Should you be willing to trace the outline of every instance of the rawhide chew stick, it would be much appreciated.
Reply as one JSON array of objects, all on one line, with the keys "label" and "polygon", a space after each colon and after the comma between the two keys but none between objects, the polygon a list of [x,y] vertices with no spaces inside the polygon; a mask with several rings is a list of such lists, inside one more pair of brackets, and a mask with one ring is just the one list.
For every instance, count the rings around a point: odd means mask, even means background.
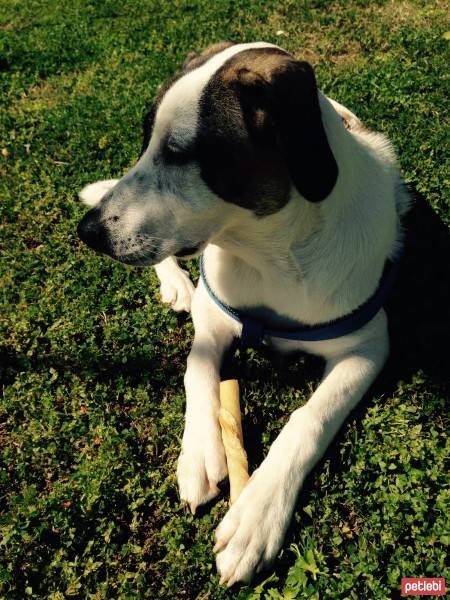
[{"label": "rawhide chew stick", "polygon": [[220,422],[228,469],[230,489],[230,503],[233,504],[236,500],[249,479],[247,455],[244,450],[239,397],[239,385],[237,380],[233,379],[220,382],[220,401],[219,422]]}]

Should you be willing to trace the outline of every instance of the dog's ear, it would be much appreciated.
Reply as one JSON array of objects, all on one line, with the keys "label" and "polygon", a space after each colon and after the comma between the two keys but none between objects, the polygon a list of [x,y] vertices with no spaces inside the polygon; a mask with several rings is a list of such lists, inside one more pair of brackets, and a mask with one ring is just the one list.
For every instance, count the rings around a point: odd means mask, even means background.
[{"label": "dog's ear", "polygon": [[200,53],[194,51],[189,53],[186,57],[184,62],[182,66],[182,71],[186,71],[193,67],[193,66],[200,56]]},{"label": "dog's ear", "polygon": [[313,69],[308,63],[299,61],[284,53],[269,50],[266,54],[260,52],[257,60],[249,61],[245,67],[239,68],[234,72],[234,82],[237,87],[246,122],[253,134],[271,139],[276,139],[289,171],[293,183],[302,196],[310,202],[317,202],[326,198],[332,190],[337,180],[338,168],[326,135],[319,106],[318,91]]},{"label": "dog's ear", "polygon": [[205,63],[209,58],[231,46],[234,45],[234,42],[228,42],[224,41],[213,44],[209,46],[200,53],[196,52],[192,52],[188,54],[183,64],[182,69],[184,71],[188,71],[198,67]]}]

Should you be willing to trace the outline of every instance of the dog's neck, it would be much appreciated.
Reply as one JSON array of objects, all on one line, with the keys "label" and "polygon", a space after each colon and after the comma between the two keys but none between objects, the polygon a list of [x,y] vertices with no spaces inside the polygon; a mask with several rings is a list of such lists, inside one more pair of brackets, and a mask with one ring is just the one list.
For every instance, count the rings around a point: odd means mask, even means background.
[{"label": "dog's neck", "polygon": [[293,269],[298,270],[298,264],[292,260],[292,248],[298,244],[307,240],[314,232],[318,230],[321,219],[320,211],[317,206],[311,205],[301,198],[295,198],[274,215],[260,219],[242,210],[236,210],[235,218],[230,220],[226,227],[214,241],[223,251],[241,260],[264,277],[268,270],[276,269],[280,272],[292,274]]},{"label": "dog's neck", "polygon": [[[325,200],[316,204],[307,201],[294,191],[288,204],[274,215],[259,219],[243,210],[237,210],[234,218],[214,241],[208,252],[212,260],[207,261],[212,284],[223,300],[233,305],[248,306],[262,304],[289,316],[307,322],[317,322],[338,317],[349,312],[368,298],[376,287],[387,257],[392,251],[397,233],[397,218],[394,205],[383,198],[391,177],[397,176],[391,150],[384,137],[379,135],[379,147],[385,146],[384,180],[375,183],[371,167],[379,169],[364,136],[371,136],[371,145],[378,134],[351,133],[343,126],[341,118],[327,99],[321,94],[320,101],[323,120],[330,146],[338,163],[339,174],[335,187]],[[291,301],[294,294],[299,300],[298,304]],[[280,290],[284,290],[285,299],[281,298]],[[371,188],[366,187],[369,181],[373,182]]]}]

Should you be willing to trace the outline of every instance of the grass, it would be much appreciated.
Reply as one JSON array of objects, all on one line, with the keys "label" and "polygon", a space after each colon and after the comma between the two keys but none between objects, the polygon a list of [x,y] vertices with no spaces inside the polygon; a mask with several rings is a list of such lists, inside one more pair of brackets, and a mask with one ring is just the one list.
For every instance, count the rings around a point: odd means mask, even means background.
[{"label": "grass", "polygon": [[[166,3],[142,1],[14,0],[0,5],[1,265],[0,355],[3,398],[0,404],[0,597],[7,599],[187,598],[192,599],[397,598],[402,576],[449,576],[447,550],[450,539],[448,472],[448,373],[439,343],[449,345],[442,312],[448,305],[448,294],[442,286],[447,261],[449,212],[446,137],[448,42],[447,4],[436,1],[337,1],[178,0]],[[417,261],[404,264],[404,300],[392,301],[393,354],[383,374],[307,480],[283,549],[273,568],[252,584],[229,591],[219,587],[212,556],[212,533],[226,510],[225,497],[195,518],[185,513],[177,497],[175,470],[183,424],[183,371],[193,332],[190,320],[178,317],[156,301],[157,281],[152,271],[129,269],[92,253],[78,242],[74,227],[85,210],[75,200],[76,192],[87,183],[121,174],[135,162],[140,146],[142,115],[160,83],[175,71],[188,52],[222,39],[273,41],[314,63],[321,89],[356,112],[368,125],[389,135],[398,150],[402,171],[422,195],[422,213],[412,223],[411,247]],[[320,363],[308,357],[275,364],[265,355],[249,352],[237,360],[243,375],[244,426],[252,467],[259,462],[292,410],[306,400],[321,374]]]}]

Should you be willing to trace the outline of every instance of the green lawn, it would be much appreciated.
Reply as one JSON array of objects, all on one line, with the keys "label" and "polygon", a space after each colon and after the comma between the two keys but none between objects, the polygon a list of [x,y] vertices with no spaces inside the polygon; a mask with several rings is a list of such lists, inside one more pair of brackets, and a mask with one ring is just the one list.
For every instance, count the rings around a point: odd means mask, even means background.
[{"label": "green lawn", "polygon": [[[221,0],[179,0],[164,3],[153,0],[4,0],[0,5],[0,303],[0,357],[3,398],[0,402],[0,597],[5,599],[44,598],[256,599],[333,598],[371,599],[398,598],[401,576],[450,576],[446,551],[450,542],[448,461],[448,337],[444,316],[449,297],[441,282],[448,264],[449,199],[442,194],[448,187],[448,153],[446,161],[449,43],[448,3],[437,1]],[[142,115],[160,83],[175,71],[188,52],[222,39],[273,41],[314,64],[321,89],[356,112],[369,126],[389,134],[398,151],[403,172],[421,194],[421,213],[412,219],[411,256],[403,271],[404,300],[392,300],[393,350],[384,373],[307,480],[283,549],[272,569],[251,585],[226,590],[218,586],[212,554],[212,533],[226,510],[225,497],[196,517],[186,514],[178,499],[175,475],[184,411],[183,372],[193,333],[190,318],[179,317],[157,302],[157,280],[152,270],[132,270],[93,253],[77,241],[75,226],[85,209],[76,201],[76,192],[87,183],[120,175],[135,162],[140,147]],[[320,362],[310,357],[274,362],[264,355],[250,352],[238,359],[242,375],[244,427],[252,468],[259,462],[291,411],[305,401],[322,373]]]}]

